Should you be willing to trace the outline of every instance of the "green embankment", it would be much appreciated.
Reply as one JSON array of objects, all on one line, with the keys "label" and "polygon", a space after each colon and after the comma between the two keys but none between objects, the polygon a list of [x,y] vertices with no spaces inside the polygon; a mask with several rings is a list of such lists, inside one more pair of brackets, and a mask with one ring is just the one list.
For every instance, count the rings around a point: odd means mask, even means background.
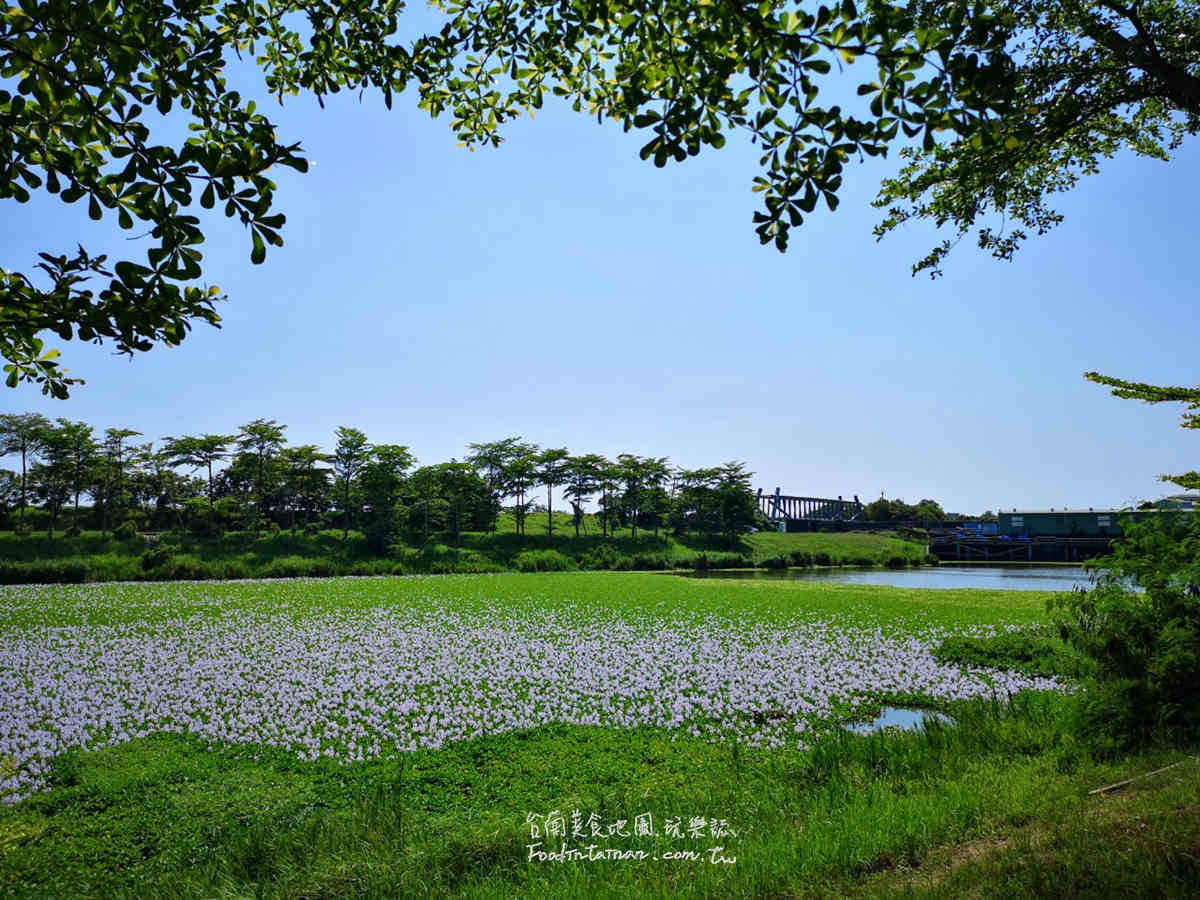
[{"label": "green embankment", "polygon": [[344,543],[341,531],[260,533],[234,532],[215,539],[168,534],[122,540],[95,532],[53,538],[0,532],[0,583],[75,583],[126,580],[233,579],[244,578],[565,570],[656,570],[676,568],[729,568],[825,565],[919,565],[925,561],[925,544],[917,535],[907,539],[888,534],[851,532],[791,534],[757,533],[732,541],[716,536],[678,536],[640,532],[635,539],[627,528],[605,537],[597,520],[589,515],[578,538],[568,514],[555,514],[554,534],[548,534],[545,514],[530,516],[525,535],[516,535],[511,517],[502,516],[495,533],[463,533],[456,542],[444,534],[421,546],[398,544],[384,558],[370,554],[362,535],[352,530]]},{"label": "green embankment", "polygon": [[[992,701],[952,703],[955,727],[859,738],[835,733],[807,751],[734,749],[645,729],[628,731],[549,724],[528,732],[485,737],[393,760],[340,766],[329,759],[302,763],[290,753],[257,745],[214,747],[183,735],[158,735],[90,752],[69,752],[54,764],[51,789],[0,811],[0,894],[17,897],[473,897],[749,897],[874,896],[1189,897],[1200,893],[1200,764],[1193,760],[1117,792],[1091,796],[1087,791],[1187,759],[1197,748],[1095,760],[1070,736],[1068,696],[1024,694],[1010,704]],[[698,581],[637,574],[569,574],[231,585],[109,586],[38,589],[38,602],[18,602],[0,613],[0,633],[43,626],[178,621],[189,615],[218,618],[238,609],[308,615],[434,603],[447,610],[579,608],[658,616],[703,611],[769,620],[835,614],[897,628],[914,621],[942,626],[1043,622],[1045,595],[1033,592],[908,590],[851,585]],[[718,840],[614,839],[605,845],[650,851],[658,860],[532,861],[527,813],[597,811],[606,823],[648,812],[659,826],[673,816],[723,819],[737,833]],[[700,848],[697,860],[668,861],[664,851],[680,846]]]}]

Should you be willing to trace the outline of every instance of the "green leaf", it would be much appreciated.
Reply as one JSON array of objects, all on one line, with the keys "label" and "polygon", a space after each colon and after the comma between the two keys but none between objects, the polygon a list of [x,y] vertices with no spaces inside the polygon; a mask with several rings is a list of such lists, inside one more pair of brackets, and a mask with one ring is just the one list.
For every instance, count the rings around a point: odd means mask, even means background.
[{"label": "green leaf", "polygon": [[265,260],[266,252],[265,244],[261,235],[257,229],[251,229],[253,245],[251,255],[251,260],[253,264],[260,264]]}]

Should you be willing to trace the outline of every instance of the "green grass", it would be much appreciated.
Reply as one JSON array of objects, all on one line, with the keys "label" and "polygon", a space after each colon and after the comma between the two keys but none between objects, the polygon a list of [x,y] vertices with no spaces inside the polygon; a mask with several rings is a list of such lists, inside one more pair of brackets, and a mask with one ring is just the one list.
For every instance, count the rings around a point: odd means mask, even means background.
[{"label": "green grass", "polygon": [[691,616],[727,616],[775,624],[797,618],[843,616],[861,625],[962,626],[1043,622],[1050,592],[960,589],[929,590],[799,581],[696,579],[667,574],[573,572],[565,573],[464,575],[198,583],[104,584],[11,589],[0,609],[0,629],[156,622],[199,615],[217,617],[237,610],[303,615],[384,606],[453,612],[565,610],[619,616],[654,616],[665,620]]},{"label": "green grass", "polygon": [[[550,725],[522,734],[487,738],[412,755],[405,761],[348,766],[298,762],[283,753],[254,745],[213,750],[186,736],[161,735],[90,753],[69,753],[56,764],[53,789],[0,813],[0,878],[10,896],[179,897],[245,896],[302,897],[454,896],[485,897],[772,896],[845,895],[872,873],[917,864],[941,847],[1046,821],[1062,823],[1087,806],[1086,790],[1178,759],[1178,754],[1149,754],[1111,763],[1093,763],[1058,727],[1057,701],[1031,700],[1007,712],[980,703],[957,706],[958,727],[915,734],[832,739],[809,754],[743,751],[655,734]],[[606,844],[658,854],[673,847],[698,847],[701,862],[530,862],[526,815],[554,810],[597,812],[605,823],[647,812],[660,824],[672,816],[724,819],[737,834],[720,840],[614,839]],[[1085,882],[1100,839],[1126,847],[1125,835],[1099,829],[1076,834],[1050,859]],[[1108,867],[1154,896],[1179,883],[1198,886],[1196,868],[1156,874],[1140,860]],[[1157,806],[1200,802],[1195,775]],[[958,877],[940,895],[951,896],[980,881]],[[709,863],[714,845],[738,861],[730,866]],[[997,873],[990,896],[1014,896]],[[1181,845],[1195,848],[1195,815]]]},{"label": "green grass", "polygon": [[732,542],[718,536],[672,536],[642,532],[635,539],[627,528],[602,537],[595,517],[587,516],[586,531],[576,538],[568,515],[556,514],[555,534],[547,534],[544,514],[530,517],[525,536],[514,534],[511,516],[502,516],[496,533],[465,533],[455,547],[445,534],[423,547],[396,546],[386,557],[372,556],[361,533],[352,531],[343,543],[341,531],[324,531],[313,535],[236,532],[217,538],[165,535],[154,545],[139,538],[123,541],[94,532],[51,540],[43,535],[18,536],[0,531],[0,583],[75,583],[113,581],[156,581],[353,575],[432,574],[579,568],[588,569],[658,570],[677,568],[785,567],[791,565],[920,565],[925,559],[925,543],[877,533],[756,533]]},{"label": "green grass", "polygon": [[1195,898],[1200,887],[1200,759],[1183,756],[1178,750],[1125,758],[1121,777],[1141,775],[1182,760],[1182,765],[1114,792],[1090,796],[1083,791],[1092,776],[1098,788],[1112,769],[1082,770],[1071,778],[1080,788],[1059,798],[1059,802],[1028,822],[1015,822],[971,843],[942,847],[924,856],[919,866],[889,865],[879,877],[842,882],[833,895],[847,897],[993,898],[1000,900],[1016,897],[1047,898]]},{"label": "green grass", "polygon": [[1047,626],[1038,626],[1020,631],[1005,631],[989,637],[951,637],[941,643],[934,653],[939,661],[1020,671],[1026,674],[1040,676],[1065,676],[1076,679],[1083,678],[1091,669],[1089,659],[1061,638],[1057,630]]},{"label": "green grass", "polygon": [[[284,751],[260,745],[216,746],[186,735],[162,734],[88,752],[72,751],[54,761],[50,789],[0,811],[0,895],[30,897],[694,897],[930,896],[1193,896],[1200,888],[1196,852],[1200,830],[1200,766],[1141,782],[1122,799],[1088,797],[1087,790],[1179,760],[1178,750],[1096,761],[1069,731],[1071,698],[1023,693],[1011,705],[991,700],[943,704],[957,724],[918,732],[860,737],[835,730],[808,751],[739,749],[645,728],[627,731],[551,724],[523,733],[490,736],[388,760],[348,765],[301,761]],[[387,605],[437,611],[550,610],[670,619],[714,615],[770,623],[831,616],[888,629],[1045,623],[1045,593],[1015,591],[921,590],[798,582],[708,581],[638,573],[551,573],[192,584],[128,584],[10,589],[0,610],[0,631],[80,625],[127,626],[244,610],[301,617]],[[614,837],[607,846],[643,850],[660,859],[581,862],[530,861],[527,814],[577,810],[611,822],[649,812],[661,833],[655,838]],[[671,816],[725,819],[737,836],[671,839],[661,836],[662,824]],[[668,861],[665,850],[696,847],[701,861]],[[964,841],[996,850],[960,859]],[[736,864],[709,863],[713,846]]]},{"label": "green grass", "polygon": [[813,554],[824,553],[835,559],[858,556],[879,561],[881,557],[897,555],[910,560],[909,565],[922,563],[925,553],[925,538],[907,539],[888,533],[852,532],[822,532],[792,533],[763,532],[748,536],[756,554],[761,556],[780,555],[799,551]]},{"label": "green grass", "polygon": [[[605,821],[649,811],[655,817],[703,815],[727,819],[738,836],[723,843],[735,849],[741,866],[727,872],[691,865],[686,873],[712,893],[735,884],[784,890],[799,887],[809,878],[867,872],[884,853],[917,850],[925,842],[973,836],[989,817],[1028,816],[1045,775],[1024,762],[1031,729],[1015,729],[1023,738],[1005,742],[1007,721],[981,718],[979,727],[954,738],[848,739],[813,757],[743,752],[736,765],[729,749],[647,733],[549,726],[524,734],[484,739],[394,762],[347,767],[297,763],[286,755],[257,746],[208,751],[200,741],[166,735],[58,760],[54,789],[2,814],[0,829],[21,846],[3,857],[3,875],[33,893],[62,890],[81,895],[204,896],[227,887],[244,894],[261,884],[278,896],[320,895],[341,882],[361,896],[381,892],[409,896],[429,887],[447,895],[465,887],[495,896],[546,891],[563,897],[597,877],[583,868],[529,864],[526,813],[554,809],[600,811]],[[672,867],[624,867],[603,874],[607,895],[654,886]],[[911,780],[922,788],[900,796],[890,789]]]}]

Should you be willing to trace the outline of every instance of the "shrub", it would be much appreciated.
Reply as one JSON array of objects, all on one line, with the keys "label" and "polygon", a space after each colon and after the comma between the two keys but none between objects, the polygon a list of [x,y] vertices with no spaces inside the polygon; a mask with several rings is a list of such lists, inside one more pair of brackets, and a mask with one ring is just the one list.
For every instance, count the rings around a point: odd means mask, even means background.
[{"label": "shrub", "polygon": [[314,561],[304,557],[292,555],[273,558],[261,571],[261,577],[268,578],[308,577],[313,575]]},{"label": "shrub", "polygon": [[81,583],[88,581],[89,567],[86,561],[77,559],[67,559],[35,562],[31,563],[0,563],[0,583],[15,584]]},{"label": "shrub", "polygon": [[633,555],[631,563],[632,570],[655,571],[671,568],[671,562],[664,554],[638,553]]},{"label": "shrub", "polygon": [[310,559],[310,572],[313,577],[330,577],[337,574],[337,567],[333,561],[325,558]]},{"label": "shrub", "polygon": [[893,554],[886,557],[883,564],[886,568],[893,569],[905,568],[908,564],[908,558],[898,554]]},{"label": "shrub", "polygon": [[[1103,751],[1142,745],[1156,739],[1190,742],[1200,739],[1200,608],[1200,516],[1160,516],[1145,522],[1122,521],[1124,540],[1116,545],[1114,552],[1089,566],[1101,570],[1094,588],[1056,597],[1048,606],[1055,612],[1062,636],[1096,662],[1096,671],[1082,697],[1080,727]],[[1141,593],[1131,589],[1132,583],[1143,588]]]},{"label": "shrub", "polygon": [[130,521],[124,521],[113,530],[113,535],[116,539],[124,541],[132,540],[138,536],[137,528],[134,522]]},{"label": "shrub", "polygon": [[135,531],[143,531],[148,530],[148,514],[139,509],[132,509],[125,513],[123,521],[130,523],[134,526]]},{"label": "shrub", "polygon": [[82,532],[78,525],[72,524],[64,533],[65,536],[71,538],[78,537]]},{"label": "shrub", "polygon": [[707,568],[715,569],[754,568],[753,559],[736,553],[714,553],[707,557],[706,562]]},{"label": "shrub", "polygon": [[789,556],[777,555],[775,556],[767,557],[758,562],[758,566],[762,568],[776,570],[782,570],[788,568],[791,561]]},{"label": "shrub", "polygon": [[578,565],[575,560],[555,550],[548,549],[546,550],[534,550],[521,552],[513,559],[513,566],[520,572],[565,571],[577,569]]},{"label": "shrub", "polygon": [[812,554],[806,551],[792,551],[790,555],[790,561],[792,566],[799,567],[806,567],[813,564],[813,559]]},{"label": "shrub", "polygon": [[935,657],[939,662],[964,664],[974,666],[1016,670],[1031,675],[1047,677],[1054,676],[1083,677],[1087,667],[1087,659],[1048,628],[1042,627],[1015,631],[1003,631],[991,636],[978,638],[964,637],[948,637],[935,651]]},{"label": "shrub", "polygon": [[198,518],[192,521],[188,527],[189,533],[197,537],[206,538],[220,538],[225,534],[224,529],[220,523],[213,518]]},{"label": "shrub", "polygon": [[190,556],[182,555],[174,558],[164,567],[155,571],[155,575],[170,580],[206,580],[221,577],[223,570],[214,565]]},{"label": "shrub", "polygon": [[633,563],[630,558],[619,553],[612,545],[605,543],[593,548],[580,559],[581,568],[593,570],[609,570],[629,567]]},{"label": "shrub", "polygon": [[148,572],[161,568],[171,562],[174,557],[174,548],[169,545],[160,544],[145,551],[140,558],[140,566],[143,571]]},{"label": "shrub", "polygon": [[829,566],[833,565],[833,561],[828,553],[822,551],[813,554],[812,561],[814,566]]}]

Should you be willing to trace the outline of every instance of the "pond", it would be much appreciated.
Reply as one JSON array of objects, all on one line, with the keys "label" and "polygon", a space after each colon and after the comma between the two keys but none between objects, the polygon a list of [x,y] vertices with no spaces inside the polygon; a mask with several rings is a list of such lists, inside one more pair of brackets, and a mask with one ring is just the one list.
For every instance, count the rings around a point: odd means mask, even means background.
[{"label": "pond", "polygon": [[944,589],[962,588],[1069,592],[1076,583],[1085,588],[1090,586],[1089,575],[1079,566],[1068,565],[1008,564],[1004,565],[946,565],[905,569],[858,568],[832,568],[773,570],[714,571],[695,573],[695,577],[785,579],[824,582],[896,586],[900,587]]},{"label": "pond", "polygon": [[879,716],[872,722],[856,723],[845,726],[847,730],[860,734],[870,734],[888,728],[899,728],[905,730],[918,730],[926,721],[935,721],[944,724],[952,724],[953,720],[944,714],[924,709],[913,709],[898,707],[883,707]]}]

